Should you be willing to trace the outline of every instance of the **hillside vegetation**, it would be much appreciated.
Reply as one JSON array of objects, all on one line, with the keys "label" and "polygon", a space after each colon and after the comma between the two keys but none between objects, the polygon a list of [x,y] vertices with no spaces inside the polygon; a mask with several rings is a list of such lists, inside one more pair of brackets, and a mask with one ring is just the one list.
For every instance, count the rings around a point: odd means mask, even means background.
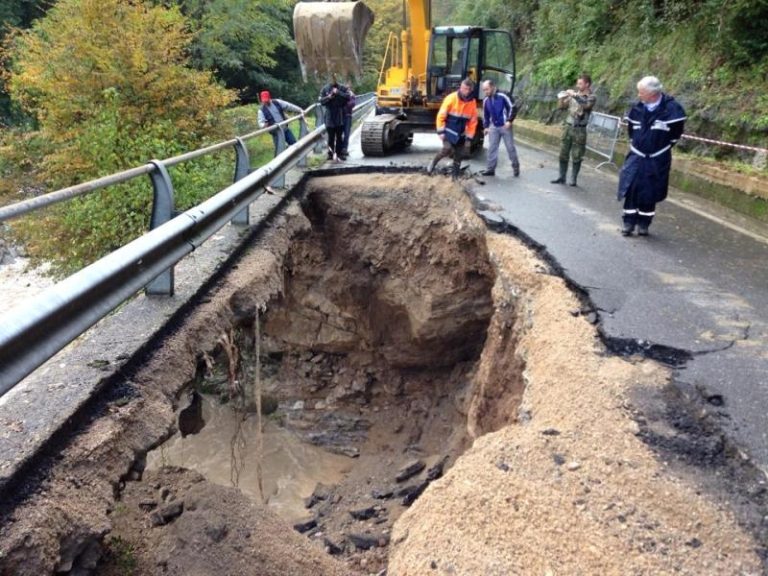
[{"label": "hillside vegetation", "polygon": [[[635,84],[640,77],[651,74],[659,77],[668,91],[684,104],[689,116],[688,131],[702,136],[765,147],[768,134],[768,35],[764,26],[768,19],[768,2],[764,0],[552,0],[477,0],[473,2],[458,0],[447,17],[459,24],[463,23],[511,29],[518,41],[518,95],[529,104],[537,104],[556,91],[573,84],[581,71],[591,73],[598,98],[598,108],[605,112],[623,114],[636,94]],[[539,105],[530,107],[543,115]]]}]

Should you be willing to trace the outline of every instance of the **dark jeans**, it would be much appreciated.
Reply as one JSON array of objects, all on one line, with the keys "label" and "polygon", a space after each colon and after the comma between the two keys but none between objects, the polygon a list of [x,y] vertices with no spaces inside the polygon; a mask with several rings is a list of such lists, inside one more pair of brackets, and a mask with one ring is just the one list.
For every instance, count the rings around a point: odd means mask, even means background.
[{"label": "dark jeans", "polygon": [[344,149],[343,148],[344,126],[337,126],[335,127],[327,127],[328,145],[328,154],[330,158],[335,154],[340,155]]},{"label": "dark jeans", "polygon": [[348,148],[350,135],[352,124],[352,116],[350,115],[344,117],[344,129],[343,138],[342,149],[345,154],[348,152]]},{"label": "dark jeans", "polygon": [[[296,143],[296,139],[294,135],[289,128],[283,129],[286,146],[292,145]],[[272,137],[275,151],[275,154],[277,154],[278,140],[278,136],[277,131],[270,132]]]}]

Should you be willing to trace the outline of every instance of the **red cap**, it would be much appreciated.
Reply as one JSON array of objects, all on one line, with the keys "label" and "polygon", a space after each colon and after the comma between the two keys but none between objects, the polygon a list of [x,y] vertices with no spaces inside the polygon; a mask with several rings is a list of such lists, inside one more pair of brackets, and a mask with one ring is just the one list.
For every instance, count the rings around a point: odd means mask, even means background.
[{"label": "red cap", "polygon": [[260,93],[260,102],[265,103],[271,100],[271,96],[269,92],[265,90]]}]

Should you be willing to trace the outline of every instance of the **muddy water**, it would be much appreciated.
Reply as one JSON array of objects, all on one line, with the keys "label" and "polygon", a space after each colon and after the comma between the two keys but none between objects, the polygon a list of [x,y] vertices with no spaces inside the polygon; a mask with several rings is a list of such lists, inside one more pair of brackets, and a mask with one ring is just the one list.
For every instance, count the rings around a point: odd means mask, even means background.
[{"label": "muddy water", "polygon": [[178,433],[147,456],[147,469],[157,469],[164,465],[185,467],[198,471],[210,481],[221,485],[238,487],[242,492],[258,502],[263,501],[274,511],[287,521],[293,523],[308,519],[310,515],[304,505],[304,499],[311,495],[317,483],[338,484],[352,467],[352,459],[325,451],[302,441],[297,437],[266,417],[263,436],[263,452],[260,475],[258,463],[257,417],[251,414],[244,419],[228,405],[221,405],[216,397],[204,396],[202,409],[205,425],[199,433],[182,438]]}]

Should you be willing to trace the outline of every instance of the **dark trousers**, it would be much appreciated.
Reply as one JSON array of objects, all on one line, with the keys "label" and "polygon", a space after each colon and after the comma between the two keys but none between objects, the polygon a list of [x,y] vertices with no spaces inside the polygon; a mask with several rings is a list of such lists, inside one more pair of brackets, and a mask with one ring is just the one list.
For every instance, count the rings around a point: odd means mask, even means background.
[{"label": "dark trousers", "polygon": [[336,126],[334,127],[327,127],[328,155],[330,159],[334,154],[338,155],[342,154],[343,148],[344,126]]},{"label": "dark trousers", "polygon": [[638,200],[638,191],[637,187],[633,185],[624,200],[623,213],[623,219],[624,223],[634,227],[636,225],[642,228],[649,228],[655,214],[655,207],[656,203],[640,203]]},{"label": "dark trousers", "polygon": [[455,172],[458,172],[461,162],[464,158],[464,139],[461,139],[457,144],[452,144],[447,137],[443,141],[441,150],[436,155],[433,160],[433,164],[436,166],[441,159],[447,157],[453,157],[453,167]]},{"label": "dark trousers", "polygon": [[[296,139],[294,135],[290,129],[286,128],[283,130],[286,146],[292,145],[296,143]],[[276,130],[269,133],[272,137],[275,151],[275,154],[277,154],[278,140],[278,135]]]}]

